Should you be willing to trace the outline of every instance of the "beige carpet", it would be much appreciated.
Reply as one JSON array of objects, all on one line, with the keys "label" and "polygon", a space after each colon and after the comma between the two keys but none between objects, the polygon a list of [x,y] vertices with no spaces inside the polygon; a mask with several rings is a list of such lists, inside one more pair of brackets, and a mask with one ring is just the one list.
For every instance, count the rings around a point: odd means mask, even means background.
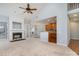
[{"label": "beige carpet", "polygon": [[14,42],[7,43],[9,44],[5,46],[8,46],[5,48],[6,47],[0,48],[0,56],[73,56],[78,55],[70,49],[70,48],[62,46],[59,46],[53,43],[48,43],[42,42],[38,39],[33,39],[29,40],[26,40]]}]

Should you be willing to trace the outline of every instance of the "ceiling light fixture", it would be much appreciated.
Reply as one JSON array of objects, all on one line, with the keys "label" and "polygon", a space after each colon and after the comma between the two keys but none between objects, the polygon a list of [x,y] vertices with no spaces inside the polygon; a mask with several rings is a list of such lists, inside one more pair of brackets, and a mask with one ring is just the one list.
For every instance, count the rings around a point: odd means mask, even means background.
[{"label": "ceiling light fixture", "polygon": [[22,7],[18,7],[25,10],[24,13],[27,13],[25,12],[32,14],[34,13],[32,11],[38,10],[35,8],[31,8],[29,3],[28,3],[26,8]]}]

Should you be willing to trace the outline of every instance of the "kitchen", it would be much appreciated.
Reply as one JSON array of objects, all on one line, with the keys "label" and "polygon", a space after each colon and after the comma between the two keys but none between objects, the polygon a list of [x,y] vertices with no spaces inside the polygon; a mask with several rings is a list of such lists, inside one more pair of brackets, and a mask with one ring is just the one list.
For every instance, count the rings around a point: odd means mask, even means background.
[{"label": "kitchen", "polygon": [[57,37],[56,32],[57,32],[56,29],[56,25],[57,27],[56,22],[56,17],[51,17],[49,18],[48,18],[42,21],[40,21],[46,25],[44,25],[45,27],[45,31],[40,33],[40,37],[42,41],[54,43],[57,43],[57,39],[56,35]]}]

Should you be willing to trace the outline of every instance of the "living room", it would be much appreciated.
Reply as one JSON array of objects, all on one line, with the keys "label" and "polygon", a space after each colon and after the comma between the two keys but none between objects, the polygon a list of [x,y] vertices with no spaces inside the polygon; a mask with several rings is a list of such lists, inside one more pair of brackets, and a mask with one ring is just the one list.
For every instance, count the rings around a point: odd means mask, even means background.
[{"label": "living room", "polygon": [[[70,41],[69,24],[68,15],[67,17],[68,12],[67,7],[67,3],[28,3],[30,4],[26,3],[4,3],[0,4],[0,16],[1,14],[0,19],[1,24],[2,22],[0,29],[1,27],[1,33],[5,33],[5,37],[3,37],[0,39],[1,51],[0,50],[1,54],[0,55],[39,55],[37,56],[42,55],[50,55],[48,56],[53,55],[77,55],[76,53],[69,48],[67,47]],[[50,29],[49,28],[49,27],[47,28],[50,30],[45,30],[45,25],[44,20],[50,20],[50,19],[54,20],[53,18],[55,18],[55,21],[56,25],[55,29]],[[51,31],[55,30],[56,32],[56,43],[53,42],[53,43],[48,42],[49,33],[46,31],[48,31],[51,30]],[[28,11],[29,8],[33,10],[34,11]],[[20,52],[23,51],[22,48],[24,48],[24,52]],[[63,53],[65,52],[61,52],[65,50],[67,52]],[[45,50],[47,49],[48,49],[46,53]],[[28,50],[30,53],[27,54]],[[40,52],[40,51],[42,51],[41,55]],[[50,21],[50,22],[54,23],[51,21]],[[36,47],[36,48],[34,47],[35,45]],[[59,51],[56,50],[60,49],[59,50]],[[2,23],[5,22],[7,23]],[[54,48],[55,50],[52,49]],[[3,34],[2,36],[4,36]],[[6,51],[7,49],[7,53]],[[51,52],[52,50],[52,54]],[[44,50],[41,50],[42,49]]]}]

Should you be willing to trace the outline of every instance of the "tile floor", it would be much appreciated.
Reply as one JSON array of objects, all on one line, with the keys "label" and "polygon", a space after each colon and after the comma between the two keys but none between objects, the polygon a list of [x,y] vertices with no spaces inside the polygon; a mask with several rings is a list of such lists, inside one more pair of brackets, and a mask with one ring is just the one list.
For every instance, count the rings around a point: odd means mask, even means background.
[{"label": "tile floor", "polygon": [[4,48],[3,46],[1,47],[0,45],[0,56],[77,56],[77,54],[69,48],[64,46],[60,46],[53,43],[48,43],[40,41],[41,40],[36,38],[32,38],[29,40],[25,40],[14,42],[9,42],[4,45]]}]

